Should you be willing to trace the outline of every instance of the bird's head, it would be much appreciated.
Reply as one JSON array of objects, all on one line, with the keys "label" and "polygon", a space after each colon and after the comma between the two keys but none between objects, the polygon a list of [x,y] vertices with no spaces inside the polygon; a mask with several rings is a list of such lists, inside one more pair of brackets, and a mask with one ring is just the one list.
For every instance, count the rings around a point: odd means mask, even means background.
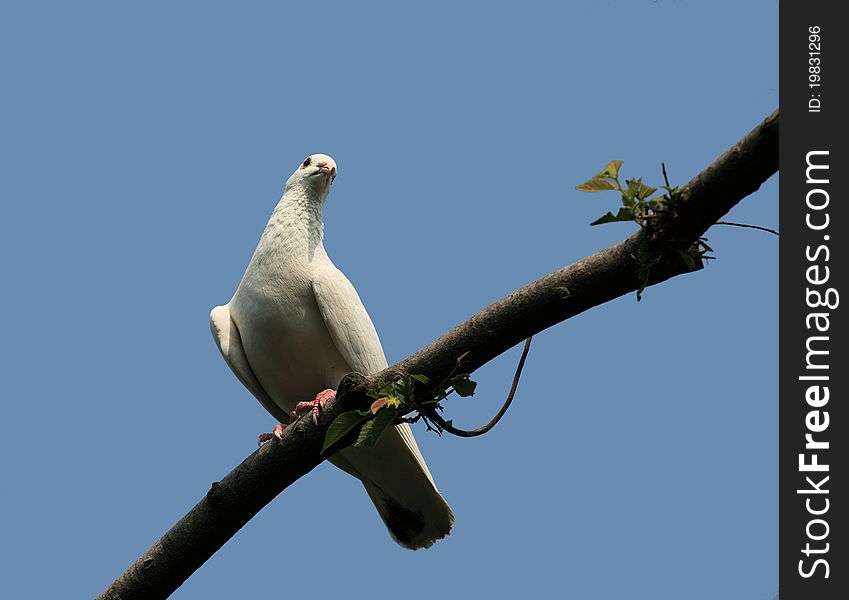
[{"label": "bird's head", "polygon": [[331,157],[324,154],[314,154],[307,157],[287,180],[286,189],[301,188],[310,195],[316,197],[322,202],[326,199],[332,183],[336,176],[337,170],[336,163]]}]

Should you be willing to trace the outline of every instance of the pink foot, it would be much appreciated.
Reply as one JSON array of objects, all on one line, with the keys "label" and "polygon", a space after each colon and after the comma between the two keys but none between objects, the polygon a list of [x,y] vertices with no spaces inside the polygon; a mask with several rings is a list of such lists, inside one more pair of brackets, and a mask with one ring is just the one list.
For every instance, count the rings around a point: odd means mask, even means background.
[{"label": "pink foot", "polygon": [[335,396],[335,391],[331,389],[325,389],[317,394],[314,400],[307,402],[301,402],[297,404],[291,414],[291,423],[295,421],[299,418],[308,410],[311,412],[314,423],[318,424],[319,415],[325,404],[329,399]]},{"label": "pink foot", "polygon": [[272,439],[276,438],[279,440],[283,439],[282,438],[283,431],[287,424],[279,423],[275,428],[272,433],[264,433],[259,435],[257,442],[258,446],[260,446],[264,443]]}]

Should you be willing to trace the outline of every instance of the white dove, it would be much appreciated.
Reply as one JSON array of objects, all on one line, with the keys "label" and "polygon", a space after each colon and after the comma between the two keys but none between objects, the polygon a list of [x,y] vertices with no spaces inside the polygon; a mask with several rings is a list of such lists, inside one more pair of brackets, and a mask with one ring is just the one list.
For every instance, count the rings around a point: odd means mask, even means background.
[{"label": "white dove", "polygon": [[[211,310],[211,329],[222,355],[238,378],[274,417],[283,423],[301,401],[316,397],[310,404],[317,408],[321,401],[336,388],[345,374],[354,371],[368,375],[388,367],[377,333],[354,287],[329,259],[323,245],[322,208],[336,174],[336,164],[329,156],[317,154],[307,157],[286,182],[284,193],[272,214],[240,284],[229,303]],[[348,448],[329,458],[332,463],[361,480],[391,535],[400,545],[411,549],[426,548],[452,531],[453,513],[437,489],[407,423],[386,430],[376,446],[365,448]]]}]

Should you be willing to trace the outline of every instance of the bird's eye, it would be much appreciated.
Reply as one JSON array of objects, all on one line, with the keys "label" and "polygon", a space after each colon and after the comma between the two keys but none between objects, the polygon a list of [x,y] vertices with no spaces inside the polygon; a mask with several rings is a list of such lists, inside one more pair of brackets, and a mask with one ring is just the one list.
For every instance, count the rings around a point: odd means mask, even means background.
[{"label": "bird's eye", "polygon": [[302,168],[305,168],[309,166],[311,162],[311,157],[307,157],[302,164]]}]

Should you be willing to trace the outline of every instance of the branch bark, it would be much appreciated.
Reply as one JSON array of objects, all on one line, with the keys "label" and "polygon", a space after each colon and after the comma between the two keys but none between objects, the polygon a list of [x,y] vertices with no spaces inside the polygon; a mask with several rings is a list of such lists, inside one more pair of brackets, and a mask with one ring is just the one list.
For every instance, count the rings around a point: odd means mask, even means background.
[{"label": "branch bark", "polygon": [[[354,373],[342,380],[335,400],[328,403],[316,426],[311,419],[302,419],[286,429],[282,441],[262,446],[219,482],[215,482],[202,500],[99,596],[101,600],[166,598],[273,498],[332,454],[355,439],[356,430],[322,455],[321,450],[328,425],[344,411],[367,408],[372,401],[365,393],[380,375],[386,379],[407,374],[425,374],[433,381],[440,381],[456,367],[457,358],[465,353],[462,370],[470,373],[528,337],[580,313],[639,288],[638,265],[634,257],[643,235],[640,231],[622,242],[541,278],[489,306],[416,353],[370,379]],[[691,243],[746,196],[758,189],[778,168],[778,110],[684,186],[689,192],[666,221],[662,233],[664,241]],[[679,257],[665,259],[652,269],[651,286],[689,271]]]}]

